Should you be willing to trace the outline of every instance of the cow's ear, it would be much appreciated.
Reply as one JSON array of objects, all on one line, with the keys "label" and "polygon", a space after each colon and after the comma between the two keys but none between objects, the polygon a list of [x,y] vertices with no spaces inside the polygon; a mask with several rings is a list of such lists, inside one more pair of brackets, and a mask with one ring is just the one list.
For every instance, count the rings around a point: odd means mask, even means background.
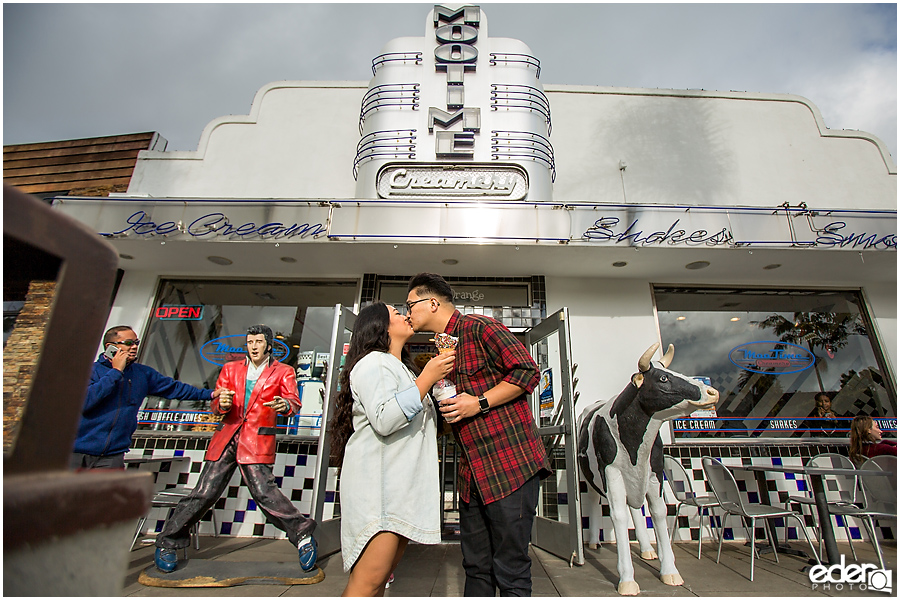
[{"label": "cow's ear", "polygon": [[633,374],[631,379],[632,383],[636,388],[640,387],[643,381],[643,375],[640,373],[636,373],[634,374]]}]

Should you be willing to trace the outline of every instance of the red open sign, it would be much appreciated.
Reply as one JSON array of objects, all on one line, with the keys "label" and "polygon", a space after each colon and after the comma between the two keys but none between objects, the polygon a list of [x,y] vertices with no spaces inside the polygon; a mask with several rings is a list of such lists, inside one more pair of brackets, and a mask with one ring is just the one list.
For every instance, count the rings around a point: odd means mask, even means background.
[{"label": "red open sign", "polygon": [[162,320],[202,320],[203,306],[189,305],[174,305],[172,306],[161,306],[156,309],[155,316]]}]

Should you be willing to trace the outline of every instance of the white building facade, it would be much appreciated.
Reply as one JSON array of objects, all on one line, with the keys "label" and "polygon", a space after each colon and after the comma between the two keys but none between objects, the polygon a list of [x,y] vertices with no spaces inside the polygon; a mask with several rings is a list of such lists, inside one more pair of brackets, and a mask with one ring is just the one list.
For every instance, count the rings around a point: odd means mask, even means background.
[{"label": "white building facade", "polygon": [[[675,422],[662,432],[668,451],[698,470],[700,455],[801,461],[817,452],[843,449],[849,419],[859,413],[877,417],[883,430],[895,433],[897,341],[896,166],[884,144],[869,133],[828,129],[814,103],[795,95],[550,85],[528,46],[517,40],[490,37],[487,16],[478,6],[434,9],[425,20],[423,36],[393,39],[374,60],[371,82],[277,82],[259,89],[247,116],[217,118],[204,129],[196,151],[142,151],[127,193],[106,198],[58,198],[54,205],[104,234],[120,253],[122,275],[108,324],[131,324],[144,342],[140,361],[195,385],[213,386],[219,364],[236,353],[247,325],[266,322],[281,335],[280,357],[299,370],[306,419],[285,423],[276,476],[305,513],[324,501],[328,518],[335,515],[335,469],[319,487],[322,400],[327,393],[334,304],[354,310],[375,299],[402,305],[407,278],[422,271],[439,272],[454,286],[460,310],[494,315],[521,335],[553,313],[567,308],[570,355],[565,364],[541,364],[551,374],[550,397],[579,392],[575,409],[621,392],[650,343],[675,344],[674,370],[710,380],[722,396],[717,412]],[[192,458],[191,473],[161,473],[159,483],[195,482],[209,433],[202,430],[204,407],[171,406],[149,398],[133,453],[183,452]],[[246,512],[247,490],[235,490],[218,509],[224,535],[279,535],[260,513]],[[837,425],[815,421],[813,397],[825,391],[844,421]],[[556,464],[556,505],[561,508],[571,466],[560,456]],[[577,389],[562,389],[561,375],[571,376],[576,362]],[[424,339],[413,350],[428,355]]]}]

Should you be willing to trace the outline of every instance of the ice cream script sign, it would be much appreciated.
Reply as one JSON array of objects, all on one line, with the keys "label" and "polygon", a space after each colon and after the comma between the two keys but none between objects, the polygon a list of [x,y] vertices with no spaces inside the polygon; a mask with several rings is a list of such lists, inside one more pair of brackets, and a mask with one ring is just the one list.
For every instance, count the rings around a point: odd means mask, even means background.
[{"label": "ice cream script sign", "polygon": [[326,225],[322,223],[288,223],[276,221],[266,222],[245,221],[229,218],[224,212],[215,212],[204,214],[186,224],[182,221],[172,221],[158,222],[153,220],[150,214],[142,210],[138,210],[125,219],[126,226],[114,231],[100,234],[109,237],[131,235],[146,237],[161,235],[171,236],[180,234],[195,238],[207,239],[219,237],[234,237],[242,239],[282,239],[316,237],[326,232]]}]

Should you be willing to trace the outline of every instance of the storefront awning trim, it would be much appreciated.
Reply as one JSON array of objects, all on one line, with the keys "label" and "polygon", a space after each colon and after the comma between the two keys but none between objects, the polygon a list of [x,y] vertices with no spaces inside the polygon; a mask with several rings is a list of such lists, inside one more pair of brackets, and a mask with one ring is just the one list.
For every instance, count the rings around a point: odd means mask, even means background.
[{"label": "storefront awning trim", "polygon": [[204,241],[318,241],[451,242],[469,244],[512,243],[536,243],[618,247],[805,248],[875,251],[896,251],[896,211],[855,209],[816,209],[805,206],[743,207],[608,203],[480,202],[474,201],[321,199],[313,200],[130,198],[63,197],[53,200],[58,209],[71,214],[107,237]]}]

